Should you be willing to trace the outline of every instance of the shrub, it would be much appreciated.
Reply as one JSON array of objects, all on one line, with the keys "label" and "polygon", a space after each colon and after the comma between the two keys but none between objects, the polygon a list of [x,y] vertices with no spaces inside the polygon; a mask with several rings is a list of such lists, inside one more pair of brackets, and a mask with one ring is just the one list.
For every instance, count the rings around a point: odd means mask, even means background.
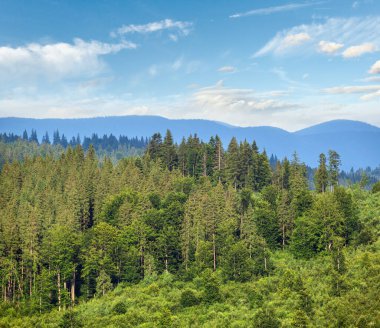
[{"label": "shrub", "polygon": [[199,300],[193,291],[188,289],[188,290],[183,291],[181,294],[180,303],[182,307],[190,307],[199,304]]},{"label": "shrub", "polygon": [[123,302],[119,302],[115,304],[112,310],[114,313],[119,314],[125,314],[127,311],[127,307],[125,303]]}]

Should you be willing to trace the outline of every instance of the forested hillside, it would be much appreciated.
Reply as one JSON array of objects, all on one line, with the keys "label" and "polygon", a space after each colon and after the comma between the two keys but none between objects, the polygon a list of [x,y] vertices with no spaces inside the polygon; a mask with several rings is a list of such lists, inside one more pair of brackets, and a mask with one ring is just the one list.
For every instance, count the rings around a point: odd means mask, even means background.
[{"label": "forested hillside", "polygon": [[142,155],[148,143],[148,138],[143,138],[120,136],[117,138],[111,134],[100,137],[96,134],[92,134],[91,137],[84,136],[83,142],[79,135],[68,140],[65,135],[56,130],[53,134],[52,140],[47,132],[43,136],[40,142],[36,131],[32,129],[30,134],[25,130],[22,135],[16,135],[12,133],[0,133],[0,169],[6,162],[21,161],[28,157],[41,156],[50,156],[57,158],[69,147],[74,148],[80,144],[86,152],[91,144],[100,160],[106,156],[114,162],[124,157]]},{"label": "forested hillside", "polygon": [[337,120],[324,122],[295,132],[291,132],[272,126],[259,126],[247,127],[235,126],[215,121],[195,119],[179,119],[175,120],[157,116],[132,116],[97,117],[78,119],[39,119],[17,118],[0,118],[0,133],[10,133],[21,135],[25,130],[29,131],[33,129],[41,141],[43,136],[47,133],[52,137],[58,129],[69,141],[78,136],[90,136],[94,133],[100,136],[113,134],[115,136],[123,135],[132,138],[136,136],[146,138],[158,131],[163,136],[168,128],[173,132],[175,142],[180,143],[182,136],[196,135],[203,140],[208,140],[217,134],[226,146],[233,136],[239,142],[246,140],[251,144],[254,140],[269,154],[276,154],[279,158],[290,157],[295,150],[307,165],[313,167],[317,166],[317,158],[320,153],[333,149],[340,153],[343,159],[342,168],[347,171],[353,167],[355,170],[369,166],[373,168],[379,166],[380,150],[378,146],[380,142],[380,128],[363,122],[346,120]]},{"label": "forested hillside", "polygon": [[85,151],[80,144],[54,155],[49,153],[3,164],[0,178],[0,327],[9,327],[261,327],[375,327],[380,325],[380,252],[379,232],[380,216],[380,186],[377,182],[369,192],[359,183],[346,188],[339,185],[340,157],[334,150],[320,156],[315,178],[316,191],[309,190],[306,167],[295,154],[292,159],[277,161],[275,167],[271,167],[267,154],[254,143],[238,142],[234,137],[225,151],[220,139],[214,136],[209,143],[203,143],[194,135],[176,146],[169,130],[164,139],[158,133],[151,137],[144,156],[124,158],[114,163],[107,157],[100,161],[91,145]]}]

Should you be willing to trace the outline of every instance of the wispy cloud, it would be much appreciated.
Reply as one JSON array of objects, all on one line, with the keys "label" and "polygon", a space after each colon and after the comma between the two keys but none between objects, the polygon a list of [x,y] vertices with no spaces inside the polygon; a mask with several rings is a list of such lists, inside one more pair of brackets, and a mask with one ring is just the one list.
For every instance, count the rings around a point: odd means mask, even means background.
[{"label": "wispy cloud", "polygon": [[105,65],[101,58],[101,56],[119,52],[124,49],[134,49],[138,46],[134,43],[126,41],[114,44],[104,43],[97,41],[93,41],[87,42],[80,39],[74,39],[73,43],[62,43],[42,44],[34,43],[19,47],[10,47],[6,46],[0,47],[0,77],[17,78],[24,76],[38,77],[43,76],[55,79],[60,78],[93,75],[104,69]]},{"label": "wispy cloud", "polygon": [[219,72],[226,73],[232,73],[236,72],[236,67],[232,66],[224,66],[220,67],[217,71]]},{"label": "wispy cloud", "polygon": [[[300,25],[280,31],[260,49],[253,56],[258,57],[271,54],[278,56],[288,54],[313,53],[316,51],[323,52],[327,54],[334,54],[343,49],[342,45],[348,47],[344,53],[347,58],[362,55],[380,48],[380,33],[377,32],[380,30],[380,16],[370,16],[366,17],[336,18],[327,18],[321,23],[316,23]],[[295,36],[306,42],[298,42],[292,44],[289,40],[294,40]],[[300,36],[309,36],[306,38],[300,38]]]},{"label": "wispy cloud", "polygon": [[370,74],[380,74],[380,60],[379,60],[375,62],[371,67],[369,71]]},{"label": "wispy cloud", "polygon": [[346,94],[363,94],[360,98],[361,100],[365,100],[366,101],[371,100],[380,96],[380,85],[357,85],[353,86],[341,86],[337,87],[327,88],[323,90],[324,93],[336,95]]},{"label": "wispy cloud", "polygon": [[362,43],[364,44],[348,47],[342,54],[342,55],[344,58],[348,58],[359,57],[364,54],[369,53],[376,51],[376,48],[374,44],[372,43]]},{"label": "wispy cloud", "polygon": [[231,18],[238,18],[255,15],[268,15],[281,12],[290,11],[307,7],[317,4],[317,3],[310,2],[307,2],[303,3],[291,3],[283,5],[270,7],[256,9],[240,13],[238,13],[228,16]]},{"label": "wispy cloud", "polygon": [[367,85],[363,86],[342,86],[327,88],[323,90],[325,93],[332,94],[344,94],[363,93],[367,93],[373,91],[380,90],[380,85]]},{"label": "wispy cloud", "polygon": [[223,81],[219,81],[216,85],[199,89],[193,96],[196,103],[202,108],[211,108],[225,111],[234,112],[240,111],[249,112],[271,110],[279,110],[292,107],[293,108],[299,107],[296,105],[274,99],[268,98],[268,95],[260,97],[259,94],[250,89],[228,88],[223,85]]},{"label": "wispy cloud", "polygon": [[123,36],[127,34],[147,34],[162,31],[169,30],[173,32],[169,34],[169,38],[174,41],[177,41],[179,36],[185,36],[189,34],[193,25],[192,22],[180,21],[175,21],[171,19],[166,19],[160,21],[152,22],[145,24],[138,25],[132,24],[128,25],[124,25],[120,27],[115,31],[111,32],[111,37]]},{"label": "wispy cloud", "polygon": [[380,76],[371,76],[364,78],[359,81],[363,82],[380,82]]},{"label": "wispy cloud", "polygon": [[380,97],[380,90],[377,90],[377,91],[367,94],[363,95],[360,99],[367,101],[372,100],[376,98]]}]

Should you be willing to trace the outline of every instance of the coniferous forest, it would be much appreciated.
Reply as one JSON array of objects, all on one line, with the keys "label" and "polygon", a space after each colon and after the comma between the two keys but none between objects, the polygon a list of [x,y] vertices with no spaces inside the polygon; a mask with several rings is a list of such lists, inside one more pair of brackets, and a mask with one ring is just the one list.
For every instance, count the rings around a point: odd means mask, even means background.
[{"label": "coniferous forest", "polygon": [[[268,155],[255,143],[239,142],[234,138],[225,146],[217,136],[204,143],[194,134],[176,145],[169,130],[166,135],[154,134],[148,141],[136,139],[132,143],[148,144],[143,155],[113,159],[95,150],[93,137],[85,147],[74,140],[58,150],[42,152],[29,151],[27,147],[35,147],[32,139],[24,144],[22,154],[2,163],[0,182],[0,327],[380,327],[380,182],[375,183],[369,191],[362,182],[345,187],[339,184],[341,158],[334,149],[319,156],[319,165],[314,175],[314,190],[309,187],[307,167],[297,155],[271,164]],[[2,143],[3,153],[11,154],[14,144]]]}]

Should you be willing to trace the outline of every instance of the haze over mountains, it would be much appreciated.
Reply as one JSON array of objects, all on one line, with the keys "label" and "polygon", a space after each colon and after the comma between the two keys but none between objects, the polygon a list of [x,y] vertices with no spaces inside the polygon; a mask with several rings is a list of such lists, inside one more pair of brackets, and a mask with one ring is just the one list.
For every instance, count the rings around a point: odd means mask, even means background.
[{"label": "haze over mountains", "polygon": [[313,167],[317,166],[318,157],[321,152],[327,153],[329,149],[335,149],[341,156],[343,169],[373,167],[380,166],[380,128],[359,121],[339,120],[331,121],[316,125],[294,132],[289,132],[282,129],[268,126],[254,127],[238,127],[215,121],[201,120],[172,120],[157,116],[115,116],[113,117],[103,117],[76,119],[41,119],[19,118],[0,118],[0,132],[11,133],[21,135],[25,129],[29,132],[33,129],[37,130],[38,137],[42,138],[46,130],[52,138],[54,130],[59,130],[60,134],[64,134],[69,139],[78,134],[82,137],[96,133],[100,136],[105,134],[145,137],[149,137],[157,131],[164,135],[167,128],[171,130],[176,142],[180,142],[182,138],[195,133],[204,141],[208,141],[210,136],[218,134],[221,138],[226,148],[230,140],[234,136],[240,141],[246,139],[251,143],[254,139],[261,149],[265,148],[268,154],[274,154],[280,158],[292,156],[293,152],[297,151],[302,161]]}]

